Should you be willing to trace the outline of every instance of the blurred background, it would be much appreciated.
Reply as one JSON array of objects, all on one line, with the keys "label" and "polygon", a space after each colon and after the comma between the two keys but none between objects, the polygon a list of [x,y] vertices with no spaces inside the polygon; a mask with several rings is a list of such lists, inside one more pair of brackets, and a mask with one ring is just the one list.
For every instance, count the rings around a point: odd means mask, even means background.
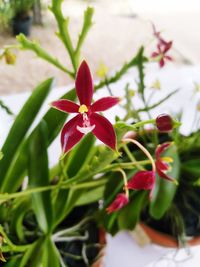
[{"label": "blurred background", "polygon": [[[176,61],[168,64],[177,64],[177,66],[185,64],[200,64],[200,0],[170,0],[166,1],[156,0],[65,0],[63,3],[63,8],[65,15],[70,17],[70,31],[75,40],[82,25],[82,17],[85,9],[88,5],[95,7],[94,24],[84,44],[82,53],[83,57],[88,61],[94,74],[101,62],[105,63],[111,73],[127,60],[131,58],[142,43],[151,51],[152,33],[152,28],[151,23],[152,21],[168,40],[173,40],[174,46],[172,53]],[[58,85],[69,85],[70,79],[62,72],[38,58],[31,52],[17,51],[17,67],[0,63],[0,94],[8,94],[16,92],[31,90],[40,81],[50,76],[56,76]],[[69,65],[69,60],[64,48],[61,43],[55,35],[56,27],[55,21],[51,13],[48,9],[49,1],[45,0],[39,0],[41,7],[42,25],[33,25],[30,38],[39,41],[41,45],[67,65]],[[6,29],[4,14],[0,8],[0,49],[7,44],[12,44],[16,42],[9,29]]]}]

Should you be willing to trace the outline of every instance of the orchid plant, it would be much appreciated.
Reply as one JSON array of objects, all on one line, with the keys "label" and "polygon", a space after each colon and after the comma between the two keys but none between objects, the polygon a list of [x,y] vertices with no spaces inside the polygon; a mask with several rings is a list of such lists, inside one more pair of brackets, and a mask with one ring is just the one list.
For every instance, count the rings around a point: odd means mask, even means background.
[{"label": "orchid plant", "polygon": [[[153,33],[156,39],[159,56],[146,55],[144,47],[140,48],[135,56],[110,77],[106,72],[106,68],[99,72],[102,77],[98,83],[94,83],[88,64],[85,60],[80,63],[81,48],[92,24],[93,9],[89,8],[85,11],[83,25],[76,46],[72,44],[68,27],[70,18],[64,18],[61,7],[62,0],[52,0],[51,10],[54,15],[58,25],[58,36],[66,48],[71,60],[71,70],[66,67],[41,47],[39,43],[32,41],[20,34],[17,38],[19,44],[5,47],[6,51],[12,53],[14,49],[31,50],[44,60],[58,68],[75,80],[75,86],[59,99],[52,102],[50,108],[34,129],[30,128],[52,87],[53,79],[48,79],[35,88],[15,119],[8,135],[1,150],[0,171],[0,211],[0,259],[5,267],[20,267],[33,266],[54,267],[91,266],[102,245],[100,241],[98,227],[102,226],[113,235],[122,229],[133,229],[140,220],[160,220],[170,215],[182,226],[182,218],[179,212],[172,214],[172,210],[178,209],[178,196],[183,197],[179,188],[189,185],[183,174],[188,173],[192,175],[194,184],[198,182],[197,175],[199,178],[198,158],[191,163],[187,156],[199,146],[199,134],[195,133],[188,137],[183,137],[179,132],[179,122],[167,114],[161,114],[156,118],[152,118],[151,110],[161,104],[178,91],[176,90],[152,105],[146,99],[145,92],[146,88],[144,68],[148,61],[156,61],[163,68],[168,55],[166,54],[172,46],[172,42],[165,41],[154,28]],[[114,96],[103,97],[93,103],[93,96],[96,91],[104,87],[111,93],[110,86],[121,79],[130,68],[137,68],[139,76],[137,93],[145,107],[136,110],[132,104],[132,91],[127,83],[123,89],[125,93],[124,100]],[[59,134],[61,141],[61,156],[53,168],[48,165],[48,147]],[[116,117],[114,125],[101,113],[119,104],[125,111],[125,117]],[[147,120],[141,120],[141,112],[149,115]],[[72,113],[74,117],[69,120],[68,115]],[[146,125],[151,125],[150,129],[146,131]],[[184,234],[182,227],[178,234]],[[96,139],[100,139],[101,143],[96,143]]]}]

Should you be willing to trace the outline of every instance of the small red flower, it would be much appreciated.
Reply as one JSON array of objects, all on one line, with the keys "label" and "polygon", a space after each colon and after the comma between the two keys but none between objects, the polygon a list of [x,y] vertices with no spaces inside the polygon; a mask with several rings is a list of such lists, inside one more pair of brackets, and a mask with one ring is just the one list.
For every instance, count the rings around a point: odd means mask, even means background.
[{"label": "small red flower", "polygon": [[117,195],[115,199],[106,210],[108,214],[109,214],[115,211],[119,210],[124,207],[124,206],[128,204],[129,200],[127,196],[125,195],[127,194],[121,193]]},{"label": "small red flower", "polygon": [[164,67],[166,60],[171,61],[173,60],[171,56],[167,55],[168,51],[171,49],[172,45],[172,41],[169,41],[171,42],[167,42],[164,46],[162,43],[158,43],[157,46],[157,51],[153,52],[151,56],[153,58],[159,58],[159,64],[161,68]]},{"label": "small red flower", "polygon": [[150,190],[150,194],[149,195],[150,199],[152,198],[153,192],[155,185],[156,179],[156,175],[154,171],[139,171],[128,181],[127,186],[128,189],[139,190]]},{"label": "small red flower", "polygon": [[116,147],[116,137],[114,129],[111,123],[104,117],[98,114],[97,112],[101,112],[106,110],[117,104],[119,102],[119,98],[115,97],[104,97],[98,100],[92,104],[93,90],[93,83],[90,71],[86,61],[83,61],[80,66],[77,73],[76,82],[75,80],[76,93],[80,101],[80,105],[73,102],[65,99],[58,100],[51,103],[52,107],[66,113],[77,113],[77,115],[66,123],[62,130],[61,137],[61,141],[63,152],[66,153],[72,149],[83,137],[87,133],[91,132],[100,140],[106,145],[115,151]]},{"label": "small red flower", "polygon": [[166,174],[166,172],[170,170],[171,167],[170,167],[169,163],[173,162],[173,159],[170,157],[161,157],[162,153],[164,153],[168,148],[171,144],[171,142],[167,142],[160,145],[158,145],[155,152],[156,160],[155,165],[156,163],[156,168],[157,172],[160,177],[174,182],[175,180],[171,177]]},{"label": "small red flower", "polygon": [[153,52],[151,56],[153,58],[158,58],[159,60],[159,64],[161,68],[165,65],[165,62],[166,60],[171,61],[173,60],[171,56],[167,55],[168,51],[171,49],[173,42],[171,41],[165,41],[161,36],[161,32],[158,32],[156,29],[154,24],[152,24],[153,29],[153,33],[154,35],[158,41],[157,47],[157,51]]},{"label": "small red flower", "polygon": [[173,128],[173,121],[171,117],[167,114],[163,114],[159,115],[156,119],[156,125],[159,131],[162,132],[168,132],[172,130]]}]

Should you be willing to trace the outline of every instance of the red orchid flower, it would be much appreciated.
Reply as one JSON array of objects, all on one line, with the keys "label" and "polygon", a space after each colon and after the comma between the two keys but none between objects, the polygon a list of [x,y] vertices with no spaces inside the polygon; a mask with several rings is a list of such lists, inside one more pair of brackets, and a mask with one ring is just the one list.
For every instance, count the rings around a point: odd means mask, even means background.
[{"label": "red orchid flower", "polygon": [[104,117],[98,114],[97,112],[101,112],[106,110],[117,104],[119,102],[119,98],[115,97],[104,97],[98,100],[92,104],[93,91],[94,91],[93,83],[90,71],[86,61],[83,61],[80,66],[78,70],[75,82],[76,92],[80,102],[80,105],[68,100],[64,99],[57,100],[52,103],[52,107],[66,113],[77,113],[77,115],[65,124],[62,130],[61,137],[61,141],[63,152],[66,153],[72,149],[87,133],[91,132],[100,140],[106,145],[115,151],[116,147],[116,137],[114,129],[111,123]]},{"label": "red orchid flower", "polygon": [[167,52],[171,49],[173,42],[171,41],[165,41],[161,36],[161,32],[157,31],[154,24],[152,24],[153,29],[153,33],[156,38],[158,41],[157,47],[157,51],[153,52],[151,56],[153,58],[159,58],[159,64],[161,68],[165,65],[165,61],[167,60],[171,61],[173,60],[171,56],[167,55]]},{"label": "red orchid flower", "polygon": [[157,51],[152,53],[151,57],[154,58],[159,58],[159,64],[161,68],[165,65],[166,60],[171,61],[173,60],[171,56],[167,55],[167,52],[171,49],[172,45],[172,41],[168,41],[170,42],[166,42],[163,46],[163,43],[158,43],[157,47]]},{"label": "red orchid flower", "polygon": [[160,177],[174,182],[175,180],[173,178],[166,174],[166,172],[170,170],[170,166],[169,163],[173,162],[173,159],[170,157],[161,157],[162,153],[164,153],[168,148],[171,144],[171,142],[167,142],[160,145],[158,145],[155,152],[156,160],[155,165],[156,163],[156,168],[157,172]]},{"label": "red orchid flower", "polygon": [[139,190],[150,190],[149,198],[151,199],[153,195],[153,191],[155,187],[156,177],[156,175],[154,171],[139,171],[128,181],[127,186],[128,189]]},{"label": "red orchid flower", "polygon": [[106,210],[108,214],[109,214],[115,211],[119,210],[124,207],[124,206],[128,204],[129,200],[125,193],[119,193],[116,197],[115,199]]}]

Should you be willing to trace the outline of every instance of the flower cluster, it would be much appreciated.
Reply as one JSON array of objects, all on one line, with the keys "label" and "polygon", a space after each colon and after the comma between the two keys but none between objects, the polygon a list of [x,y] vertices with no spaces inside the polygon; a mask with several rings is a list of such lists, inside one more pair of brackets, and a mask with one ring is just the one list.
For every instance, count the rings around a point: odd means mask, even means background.
[{"label": "flower cluster", "polygon": [[[104,117],[98,113],[106,110],[114,106],[119,102],[119,98],[115,97],[105,97],[100,99],[93,103],[92,102],[94,87],[90,71],[87,63],[83,60],[78,70],[75,85],[76,91],[80,104],[64,99],[57,100],[52,103],[52,107],[66,113],[75,113],[77,115],[66,123],[63,128],[61,134],[61,141],[63,153],[69,152],[87,133],[91,132],[106,145],[116,151],[116,137],[114,129],[111,123]],[[124,171],[120,170],[124,179],[124,187],[125,193],[119,193],[107,209],[108,214],[120,209],[129,203],[129,190],[146,190],[150,191],[149,198],[152,199],[153,194],[156,182],[156,172],[161,178],[173,181],[173,178],[167,175],[167,173],[170,169],[169,163],[171,163],[172,159],[168,157],[162,157],[162,155],[170,145],[172,143],[165,143],[157,147],[155,153],[155,161],[145,147],[137,141],[133,139],[125,138],[122,142],[131,142],[137,145],[146,155],[149,159],[152,165],[152,170],[141,170],[137,172],[127,181],[126,175]],[[171,131],[173,127],[173,122],[170,116],[166,114],[159,115],[155,121],[158,130],[162,131]],[[161,44],[164,46],[162,39],[160,39]],[[158,37],[160,33],[156,33]]]}]

